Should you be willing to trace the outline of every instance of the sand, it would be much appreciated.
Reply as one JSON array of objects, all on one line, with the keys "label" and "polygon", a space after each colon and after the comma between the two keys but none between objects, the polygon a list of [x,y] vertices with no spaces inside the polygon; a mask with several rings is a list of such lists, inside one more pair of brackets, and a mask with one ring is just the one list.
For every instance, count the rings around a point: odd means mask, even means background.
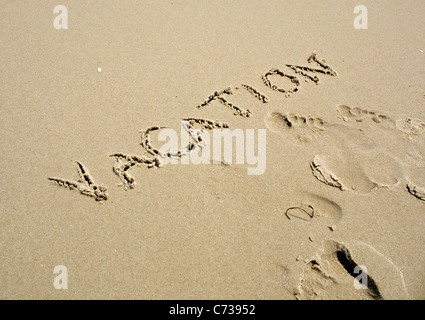
[{"label": "sand", "polygon": [[[425,299],[425,87],[424,0],[366,0],[361,3],[368,8],[368,30],[354,29],[356,1],[325,0],[279,1],[64,1],[68,13],[68,30],[54,29],[56,1],[1,1],[0,5],[1,67],[0,106],[1,119],[0,240],[0,299]],[[158,127],[170,127],[180,134],[181,120],[195,119],[190,130],[220,128],[266,130],[267,167],[263,174],[248,175],[249,164],[160,164],[159,155]],[[368,287],[358,288],[359,267],[367,268]],[[67,277],[57,289],[58,266],[66,267]],[[182,161],[184,150],[175,159]]]}]

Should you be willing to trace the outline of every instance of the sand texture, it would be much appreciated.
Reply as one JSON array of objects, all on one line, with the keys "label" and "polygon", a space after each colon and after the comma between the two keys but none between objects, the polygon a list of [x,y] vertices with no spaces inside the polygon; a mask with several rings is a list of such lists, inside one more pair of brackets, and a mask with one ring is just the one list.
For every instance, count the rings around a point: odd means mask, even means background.
[{"label": "sand texture", "polygon": [[[358,31],[354,26],[356,0],[221,1],[81,1],[20,1],[0,0],[1,31],[0,142],[0,299],[425,299],[425,2],[421,0],[365,0],[362,4],[368,8],[368,29]],[[239,159],[235,139],[232,150],[207,164],[201,157],[215,131],[232,130],[255,136],[255,146]],[[60,4],[68,8],[68,29],[56,29],[54,8]],[[164,152],[163,130],[178,132],[179,146]],[[67,289],[55,288],[56,266],[67,268]],[[256,153],[266,155],[264,171],[253,165]],[[368,277],[367,286],[360,288],[359,273]]]}]

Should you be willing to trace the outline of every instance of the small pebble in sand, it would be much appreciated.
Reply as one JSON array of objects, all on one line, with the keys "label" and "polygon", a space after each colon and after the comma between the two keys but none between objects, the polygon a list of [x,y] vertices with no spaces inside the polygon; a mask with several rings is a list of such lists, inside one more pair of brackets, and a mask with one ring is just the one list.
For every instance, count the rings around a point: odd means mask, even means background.
[{"label": "small pebble in sand", "polygon": [[102,69],[99,67],[97,69],[98,72],[101,72]]}]

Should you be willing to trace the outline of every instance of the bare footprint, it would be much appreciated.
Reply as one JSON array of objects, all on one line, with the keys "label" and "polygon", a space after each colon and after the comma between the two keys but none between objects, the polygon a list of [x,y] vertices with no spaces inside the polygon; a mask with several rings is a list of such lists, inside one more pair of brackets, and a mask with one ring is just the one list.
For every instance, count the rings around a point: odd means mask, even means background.
[{"label": "bare footprint", "polygon": [[375,249],[369,245],[359,241],[345,244],[332,240],[322,241],[322,246],[317,254],[312,259],[307,260],[297,288],[293,291],[296,299],[369,299],[373,300],[390,299],[407,299],[409,296],[407,292],[404,280],[403,275],[393,262]]},{"label": "bare footprint", "polygon": [[350,190],[363,194],[369,193],[377,187],[377,184],[370,180],[359,163],[355,158],[354,155],[350,155],[348,151],[344,152],[337,150],[332,156],[322,155],[316,155],[312,161],[311,164],[312,173],[316,179],[325,184],[340,189],[341,191]]},{"label": "bare footprint", "polygon": [[378,124],[386,125],[389,127],[394,127],[395,122],[391,118],[387,116],[374,111],[370,111],[356,107],[350,107],[346,105],[340,105],[336,108],[341,118],[345,121],[351,121],[362,122],[365,120],[371,120]]},{"label": "bare footprint", "polygon": [[396,185],[404,179],[405,175],[402,163],[397,159],[384,151],[384,150],[375,149],[364,152],[358,152],[361,165],[367,177],[373,182],[380,187],[390,187]]},{"label": "bare footprint", "polygon": [[360,270],[360,266],[355,262],[349,250],[343,244],[333,241],[325,241],[320,251],[314,258],[307,262],[298,286],[295,290],[294,294],[297,299],[304,300],[332,299],[381,300],[382,297],[378,287],[373,279],[367,275],[368,280],[367,287],[363,290],[356,290],[354,279],[357,275],[355,271]]},{"label": "bare footprint", "polygon": [[397,120],[396,121],[396,126],[399,131],[409,134],[416,135],[422,135],[425,131],[425,122],[419,119],[407,117],[405,117]]},{"label": "bare footprint", "polygon": [[325,131],[326,124],[324,120],[320,118],[316,117],[308,117],[302,116],[292,113],[284,114],[277,112],[273,112],[267,115],[264,120],[267,126],[271,131],[279,134],[283,134],[291,136],[299,141],[311,141],[317,134],[317,133]]},{"label": "bare footprint", "polygon": [[[344,105],[338,105],[337,111],[341,118],[347,122],[355,122],[356,125],[349,124],[350,129],[355,128],[376,145],[380,146],[390,152],[392,156],[396,157],[403,160],[411,149],[422,149],[415,144],[421,143],[420,136],[425,133],[425,122],[419,119],[415,119],[410,117],[404,116],[394,121],[393,119],[386,115],[380,114],[378,112],[370,111],[356,107],[351,107]],[[346,139],[351,140],[346,130],[340,130],[341,135],[345,135]],[[367,120],[372,120],[377,125],[368,125],[371,121]],[[375,129],[386,129],[384,131]]]},{"label": "bare footprint", "polygon": [[367,149],[363,149],[351,144],[346,141],[346,145],[339,145],[332,150],[332,154],[322,155],[316,155],[313,159],[310,165],[312,172],[316,179],[330,186],[340,189],[341,191],[350,190],[358,193],[365,194],[369,193],[378,187],[391,187],[397,185],[405,176],[401,162],[383,150],[377,148]]},{"label": "bare footprint", "polygon": [[408,134],[417,135],[421,135],[425,133],[425,122],[419,119],[406,116],[404,116],[394,121],[388,116],[379,113],[374,111],[370,111],[356,107],[350,107],[346,105],[340,105],[337,107],[337,111],[342,119],[345,121],[351,121],[362,122],[365,120],[369,119],[379,124],[386,125],[387,128],[396,128],[400,131]]}]

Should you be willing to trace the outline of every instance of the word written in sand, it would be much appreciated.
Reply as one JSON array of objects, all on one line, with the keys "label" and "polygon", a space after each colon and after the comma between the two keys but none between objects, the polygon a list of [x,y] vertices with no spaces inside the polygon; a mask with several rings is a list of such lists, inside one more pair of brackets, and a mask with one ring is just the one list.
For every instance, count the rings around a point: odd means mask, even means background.
[{"label": "word written in sand", "polygon": [[96,184],[91,176],[85,168],[83,164],[77,161],[78,168],[79,178],[76,182],[59,178],[48,178],[49,180],[54,182],[63,187],[67,188],[71,190],[78,190],[81,194],[92,197],[97,201],[108,200],[108,192],[106,186]]},{"label": "word written in sand", "polygon": [[[337,76],[337,73],[324,61],[320,61],[317,57],[316,53],[313,53],[307,60],[308,63],[314,63],[319,67],[303,66],[288,64],[284,65],[289,69],[288,73],[276,68],[271,69],[262,76],[263,83],[269,88],[275,91],[282,93],[287,97],[289,97],[294,93],[298,92],[301,84],[298,76],[304,77],[306,81],[311,81],[318,85],[320,80],[316,73],[331,76]],[[223,90],[216,91],[201,103],[197,108],[204,108],[216,100],[233,111],[234,115],[238,115],[247,118],[251,116],[251,109],[244,109],[228,101],[228,96],[233,95],[233,91],[231,87],[229,87]],[[241,84],[242,87],[260,101],[264,103],[269,103],[269,98],[256,89],[246,84]],[[280,87],[272,82],[273,78],[276,76],[289,79],[292,84],[291,89]],[[291,72],[295,73],[295,75],[289,73]]]},{"label": "word written in sand", "polygon": [[[224,123],[205,119],[192,118],[182,119],[190,138],[186,145],[179,150],[173,150],[177,148],[170,148],[164,153],[163,148],[157,149],[150,142],[150,134],[162,128],[158,126],[153,126],[142,132],[141,143],[146,155],[131,155],[120,152],[109,155],[116,159],[113,167],[113,171],[120,179],[125,188],[134,188],[135,184],[135,179],[128,173],[129,169],[138,166],[157,167],[161,167],[163,163],[173,163],[173,161],[164,161],[164,159],[178,159],[205,145],[205,135],[200,133],[205,132],[202,130],[223,129],[227,129],[228,125]],[[320,61],[315,52],[307,59],[307,63],[315,63],[317,67],[293,65],[289,64],[284,65],[289,69],[288,73],[276,68],[271,69],[262,76],[263,83],[269,88],[275,91],[282,93],[287,97],[294,93],[298,92],[301,83],[297,76],[305,77],[305,81],[311,81],[318,85],[320,80],[316,74],[321,74],[331,76],[337,76],[337,73],[324,61]],[[87,171],[81,163],[77,161],[80,178],[77,182],[58,178],[47,178],[65,188],[79,191],[81,194],[95,198],[96,201],[108,200],[108,192],[105,186],[95,184]],[[234,114],[248,118],[251,114],[250,110],[241,108],[232,103],[227,100],[228,96],[234,94],[230,87],[220,91],[216,91],[197,107],[202,108],[206,107],[216,100],[223,105],[232,110]],[[269,103],[269,98],[258,90],[243,83],[241,87],[262,103]],[[288,89],[280,87],[272,82],[275,76],[289,79],[293,85]],[[265,166],[261,166],[259,171],[261,175],[264,172]],[[222,163],[216,159],[212,163]],[[289,74],[290,71],[296,74]],[[202,127],[200,129],[194,126]]]},{"label": "word written in sand", "polygon": [[[274,91],[282,93],[287,97],[290,97],[293,93],[298,92],[301,83],[297,76],[298,75],[304,77],[306,81],[311,81],[318,85],[320,81],[319,77],[314,73],[317,73],[334,77],[338,75],[325,61],[320,61],[317,57],[316,53],[313,53],[307,60],[308,63],[315,63],[318,67],[314,68],[310,66],[301,66],[289,64],[284,65],[289,68],[289,72],[284,72],[279,69],[274,68],[267,72],[262,76],[263,82],[266,86]],[[251,117],[251,110],[241,108],[227,100],[228,96],[233,94],[233,88],[229,87],[220,91],[216,91],[197,107],[199,108],[203,108],[211,104],[212,102],[217,101],[232,110],[234,115],[238,115],[247,118]],[[242,83],[242,87],[260,101],[267,104],[269,102],[269,98],[262,93],[250,86]],[[273,78],[277,76],[289,79],[293,85],[289,90],[278,86],[272,82]],[[295,75],[288,73],[293,71]]]}]

